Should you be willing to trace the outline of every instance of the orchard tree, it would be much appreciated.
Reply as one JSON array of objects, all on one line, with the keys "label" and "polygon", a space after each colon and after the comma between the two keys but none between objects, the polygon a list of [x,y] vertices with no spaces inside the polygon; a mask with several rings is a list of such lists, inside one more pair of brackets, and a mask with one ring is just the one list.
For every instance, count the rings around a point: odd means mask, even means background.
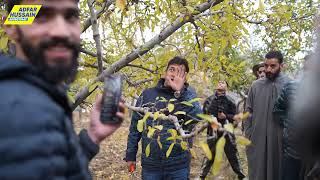
[{"label": "orchard tree", "polygon": [[[224,79],[228,81],[232,89],[238,92],[249,86],[253,78],[249,75],[252,64],[262,60],[265,53],[272,49],[281,50],[285,55],[290,71],[297,69],[301,59],[301,54],[306,54],[311,49],[313,36],[314,18],[319,7],[319,0],[284,0],[280,1],[262,0],[251,1],[243,0],[146,0],[80,0],[79,6],[81,10],[82,46],[80,60],[81,65],[79,74],[76,82],[71,85],[69,93],[75,107],[86,102],[91,103],[94,96],[98,91],[92,92],[105,76],[119,71],[125,75],[127,83],[125,95],[132,96],[139,94],[142,89],[155,83],[163,71],[168,60],[175,55],[184,56],[193,66],[188,80],[192,83],[200,83],[204,86],[197,86],[197,90],[201,96],[206,96],[207,88],[212,89],[212,85],[219,80]],[[0,29],[0,48],[2,53],[15,54],[14,47],[2,29]],[[0,4],[0,15],[5,14],[5,8],[3,0]]]},{"label": "orchard tree", "polygon": [[[319,5],[319,1],[266,1],[260,0],[256,2],[241,0],[236,1],[228,0],[214,0],[210,1],[196,0],[165,0],[143,1],[135,0],[129,1],[123,0],[89,1],[80,1],[82,29],[82,53],[80,59],[82,66],[77,81],[72,85],[70,94],[74,99],[74,108],[85,101],[92,102],[91,97],[87,98],[106,75],[120,71],[126,78],[125,95],[133,97],[139,94],[144,88],[155,84],[163,71],[168,60],[176,54],[187,58],[193,66],[188,79],[191,83],[204,84],[196,87],[200,95],[204,96],[208,95],[206,91],[213,88],[213,84],[222,79],[227,80],[233,90],[239,92],[248,87],[253,79],[249,74],[252,64],[261,59],[266,52],[272,49],[281,50],[289,61],[290,71],[295,69],[300,59],[295,56],[299,53],[306,53],[311,47],[314,18]],[[250,41],[253,36],[256,41]]]}]

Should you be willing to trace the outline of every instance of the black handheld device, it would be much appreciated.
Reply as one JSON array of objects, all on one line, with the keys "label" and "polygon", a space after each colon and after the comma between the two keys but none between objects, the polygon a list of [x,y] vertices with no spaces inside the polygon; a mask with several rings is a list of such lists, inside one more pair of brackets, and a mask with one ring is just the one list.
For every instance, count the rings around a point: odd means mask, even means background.
[{"label": "black handheld device", "polygon": [[122,91],[122,77],[119,75],[110,75],[105,78],[104,85],[104,90],[102,102],[102,106],[100,118],[101,122],[105,124],[116,124],[121,123],[121,120],[116,116],[116,112],[120,111],[119,110],[119,106],[118,105],[121,97]]}]

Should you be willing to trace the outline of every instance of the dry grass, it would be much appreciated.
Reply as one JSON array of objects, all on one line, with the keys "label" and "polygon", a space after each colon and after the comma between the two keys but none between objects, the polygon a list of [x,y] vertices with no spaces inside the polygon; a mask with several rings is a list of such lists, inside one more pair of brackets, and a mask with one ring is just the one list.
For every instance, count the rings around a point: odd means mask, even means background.
[{"label": "dry grass", "polygon": [[[91,171],[93,176],[95,180],[136,180],[140,179],[141,170],[140,161],[140,153],[138,153],[137,158],[137,170],[133,175],[129,174],[127,168],[126,163],[123,159],[125,155],[126,146],[128,133],[129,131],[130,119],[127,117],[125,121],[122,125],[113,135],[104,141],[101,145],[99,154],[91,161],[90,166]],[[191,168],[191,174],[190,172],[191,179],[196,179],[199,174],[200,169],[203,157],[204,157],[203,151],[195,144],[195,150],[197,153],[197,157],[192,159]],[[207,178],[208,180],[212,179],[221,180],[233,180],[237,179],[231,168],[226,160],[222,166],[223,167],[221,171],[219,176],[214,178],[211,174]],[[82,113],[81,118],[79,118],[79,114],[75,112],[74,117],[75,126],[77,133],[81,128],[86,128],[89,123],[88,115],[86,113]],[[240,160],[245,171],[247,173],[246,162],[246,158],[245,156],[244,147],[239,146],[240,156]]]}]

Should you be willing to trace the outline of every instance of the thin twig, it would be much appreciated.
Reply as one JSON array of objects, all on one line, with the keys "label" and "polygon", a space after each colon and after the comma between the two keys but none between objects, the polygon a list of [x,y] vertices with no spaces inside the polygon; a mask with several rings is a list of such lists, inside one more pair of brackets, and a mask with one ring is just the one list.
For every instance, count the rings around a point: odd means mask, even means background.
[{"label": "thin twig", "polygon": [[96,44],[97,55],[98,69],[99,74],[101,74],[103,70],[102,59],[102,50],[100,38],[99,29],[97,18],[97,14],[95,12],[94,5],[93,7],[94,0],[87,0],[87,3],[90,10],[91,16],[91,21],[93,33],[93,37]]}]

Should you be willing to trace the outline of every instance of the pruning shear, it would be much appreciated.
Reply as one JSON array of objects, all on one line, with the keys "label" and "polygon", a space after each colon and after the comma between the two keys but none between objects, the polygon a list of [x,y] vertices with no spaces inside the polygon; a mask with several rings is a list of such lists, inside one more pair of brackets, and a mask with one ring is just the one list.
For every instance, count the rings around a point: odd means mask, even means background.
[{"label": "pruning shear", "polygon": [[135,174],[134,174],[136,167],[135,169],[135,164],[130,164],[129,169],[130,176],[130,180],[135,180]]}]

